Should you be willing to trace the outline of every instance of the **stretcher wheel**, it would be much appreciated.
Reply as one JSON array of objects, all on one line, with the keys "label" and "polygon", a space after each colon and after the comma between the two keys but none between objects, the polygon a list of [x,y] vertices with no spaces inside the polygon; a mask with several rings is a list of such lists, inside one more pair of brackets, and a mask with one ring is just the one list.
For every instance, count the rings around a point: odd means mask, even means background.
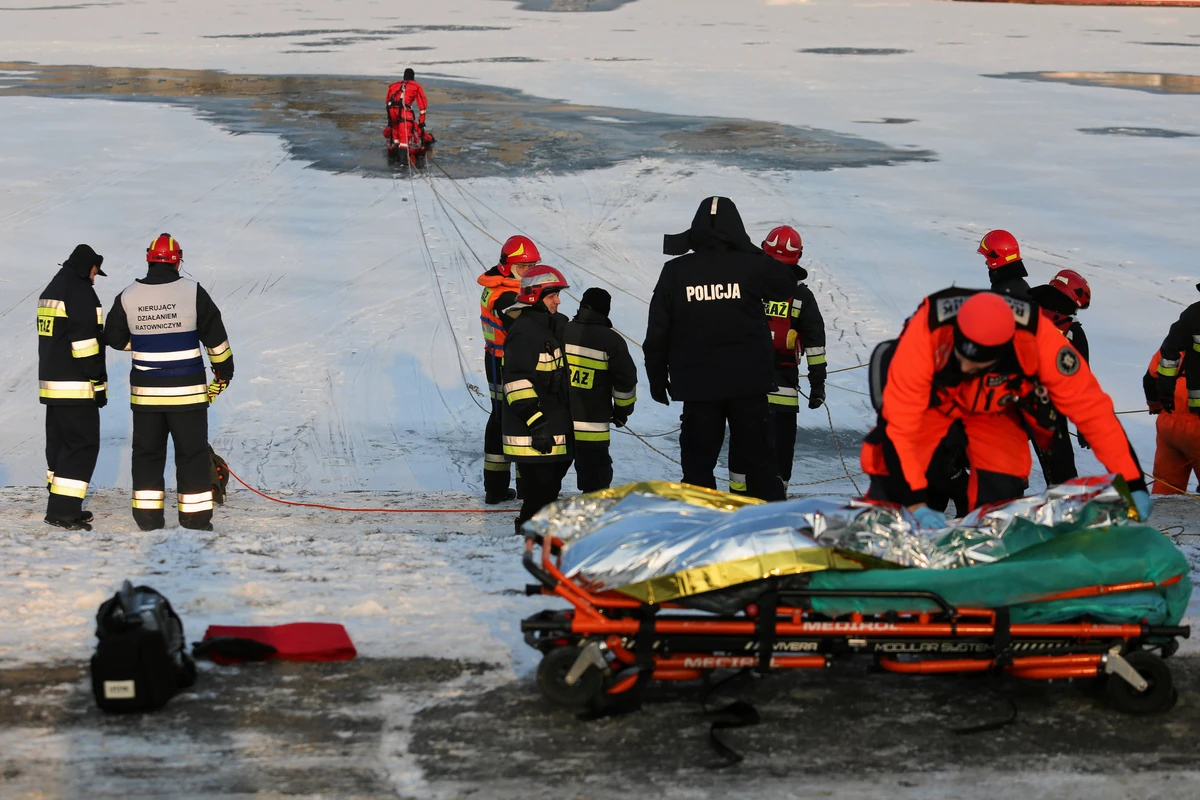
[{"label": "stretcher wheel", "polygon": [[1107,694],[1109,700],[1116,709],[1129,714],[1149,714],[1167,711],[1175,705],[1177,695],[1169,668],[1158,656],[1146,651],[1135,651],[1124,656],[1125,660],[1150,684],[1144,692],[1139,692],[1125,680],[1115,674],[1108,675]]},{"label": "stretcher wheel", "polygon": [[601,694],[603,681],[602,673],[594,666],[589,665],[573,686],[566,684],[565,679],[580,654],[580,648],[566,646],[553,649],[542,658],[537,670],[537,684],[543,695],[555,705],[574,710],[586,709]]}]

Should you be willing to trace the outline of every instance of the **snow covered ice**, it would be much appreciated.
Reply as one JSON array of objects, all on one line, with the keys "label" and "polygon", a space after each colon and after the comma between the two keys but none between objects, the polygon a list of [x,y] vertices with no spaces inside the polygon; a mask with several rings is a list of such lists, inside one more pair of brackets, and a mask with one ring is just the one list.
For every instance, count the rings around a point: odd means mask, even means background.
[{"label": "snow covered ice", "polygon": [[[209,535],[177,529],[140,535],[129,514],[128,356],[109,352],[110,394],[92,500],[96,533],[68,533],[43,526],[43,442],[31,321],[37,294],[77,241],[106,255],[97,290],[104,304],[143,271],[145,244],[167,230],[186,248],[185,272],[207,288],[223,311],[239,370],[209,415],[214,446],[250,484],[286,498],[357,507],[480,508],[485,394],[475,277],[495,260],[498,239],[523,231],[567,274],[575,297],[594,284],[613,292],[613,324],[640,343],[664,234],[685,228],[699,198],[716,193],[735,199],[753,238],[787,222],[805,236],[805,264],[828,325],[830,370],[862,364],[931,290],[986,280],[976,244],[996,226],[1016,232],[1035,283],[1069,266],[1090,279],[1095,301],[1083,314],[1095,371],[1119,410],[1143,409],[1140,375],[1170,323],[1197,296],[1195,210],[1200,204],[1200,92],[1195,74],[1200,10],[1060,7],[914,0],[889,4],[832,0],[741,2],[531,2],[471,0],[444,3],[286,2],[69,3],[27,0],[0,8],[0,340],[10,343],[0,376],[0,672],[81,663],[91,652],[94,609],[125,577],[154,585],[177,605],[192,640],[210,623],[267,624],[305,619],[344,622],[366,660],[445,659],[469,666],[435,691],[391,687],[380,702],[408,724],[422,713],[426,735],[455,728],[428,707],[488,691],[503,708],[529,707],[533,653],[521,641],[517,621],[546,603],[519,595],[525,582],[508,514],[385,515],[285,509],[236,485]],[[736,150],[701,147],[681,133],[661,152],[632,153],[590,170],[507,159],[501,125],[471,145],[496,164],[494,173],[451,180],[437,170],[383,176],[382,91],[408,65],[424,83],[513,91],[567,107],[593,135],[624,143],[645,116],[722,117],[865,139],[898,154],[928,152],[932,157],[822,171],[745,166]],[[76,64],[122,69],[221,70],[235,76],[378,76],[380,102],[371,121],[362,170],[328,166],[285,135],[242,131],[194,98],[93,95],[64,81],[54,92],[29,92],[31,69]],[[93,778],[95,793],[154,795],[151,785],[78,766],[113,743],[93,716],[73,728],[0,712],[0,750],[1,792],[76,795]],[[796,482],[831,481],[793,490],[851,494],[829,428],[855,470],[858,438],[873,422],[863,370],[830,375],[830,414],[801,410]],[[464,774],[437,767],[405,731],[387,729],[369,742],[387,755],[378,781],[328,791],[427,796],[461,789]],[[676,437],[613,437],[616,481],[678,477]],[[650,403],[645,383],[631,429],[648,435],[676,429],[679,409]],[[1,701],[41,709],[57,691],[77,722],[85,717],[81,678],[71,673],[38,697]],[[1196,507],[1187,499],[1160,504],[1159,526],[1179,525],[1196,564]],[[956,777],[934,777],[898,755],[918,785],[888,789],[895,796],[955,795]],[[1056,785],[1032,766],[1031,785],[1100,797],[1138,794],[1150,784]],[[1137,413],[1121,417],[1146,468],[1153,458],[1154,420]],[[531,796],[551,778],[529,762],[533,784],[496,784],[496,795]],[[1181,687],[1180,722],[1196,733],[1195,690]],[[787,776],[763,777],[758,796],[784,796]],[[232,793],[236,784],[190,783],[193,795]],[[138,749],[136,730],[122,728],[120,748]],[[435,104],[429,124],[450,154]],[[1091,452],[1080,452],[1080,471],[1099,471]],[[186,709],[209,703],[187,695],[172,702]],[[684,784],[704,788],[710,778],[690,772]],[[587,736],[559,720],[562,736]]]}]

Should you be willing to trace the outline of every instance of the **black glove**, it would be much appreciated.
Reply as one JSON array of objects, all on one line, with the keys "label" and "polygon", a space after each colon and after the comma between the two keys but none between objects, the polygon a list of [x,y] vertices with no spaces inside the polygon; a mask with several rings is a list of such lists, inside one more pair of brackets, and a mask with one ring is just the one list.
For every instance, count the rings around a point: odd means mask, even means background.
[{"label": "black glove", "polygon": [[825,386],[823,382],[816,382],[810,381],[810,388],[808,402],[808,409],[816,409],[822,406],[826,400]]},{"label": "black glove", "polygon": [[1163,411],[1163,407],[1161,403],[1156,400],[1147,402],[1148,408],[1148,413],[1151,415],[1158,415]]},{"label": "black glove", "polygon": [[426,126],[424,119],[423,119],[419,121],[419,127],[423,132]]},{"label": "black glove", "polygon": [[654,401],[664,405],[670,405],[670,381],[660,384],[652,384],[650,390],[651,396]]},{"label": "black glove", "polygon": [[106,378],[99,380],[92,380],[94,394],[94,398],[97,408],[104,408],[107,403]]},{"label": "black glove", "polygon": [[547,455],[551,453],[555,444],[553,435],[551,435],[548,429],[548,423],[543,419],[530,428],[531,438],[531,447],[540,454]]},{"label": "black glove", "polygon": [[1156,380],[1156,387],[1160,403],[1163,411],[1172,412],[1176,409],[1174,400],[1175,386],[1177,378],[1173,376],[1165,376],[1159,375]]},{"label": "black glove", "polygon": [[628,419],[628,414],[621,414],[614,412],[611,418],[611,423],[617,427],[624,427]]},{"label": "black glove", "polygon": [[1091,449],[1091,445],[1085,438],[1082,432],[1077,431],[1077,441],[1079,446],[1083,449]]}]

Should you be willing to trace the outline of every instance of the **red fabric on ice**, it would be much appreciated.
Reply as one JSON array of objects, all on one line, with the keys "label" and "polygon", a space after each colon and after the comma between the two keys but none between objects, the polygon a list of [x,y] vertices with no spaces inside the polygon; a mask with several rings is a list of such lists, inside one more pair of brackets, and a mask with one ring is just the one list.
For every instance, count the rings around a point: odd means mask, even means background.
[{"label": "red fabric on ice", "polygon": [[349,660],[356,657],[356,650],[345,628],[341,624],[300,622],[273,626],[236,626],[210,625],[203,636],[205,640],[217,637],[232,637],[249,639],[273,646],[278,652],[273,658],[296,661],[336,661]]}]

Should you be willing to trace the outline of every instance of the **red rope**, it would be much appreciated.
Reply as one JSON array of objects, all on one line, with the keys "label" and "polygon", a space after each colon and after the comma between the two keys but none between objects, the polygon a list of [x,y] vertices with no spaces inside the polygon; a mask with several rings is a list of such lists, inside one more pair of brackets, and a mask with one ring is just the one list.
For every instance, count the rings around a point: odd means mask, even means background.
[{"label": "red rope", "polygon": [[268,500],[285,505],[323,509],[343,512],[366,513],[508,513],[514,513],[514,509],[410,509],[380,508],[348,508],[322,504],[297,502],[279,499],[266,494],[252,486],[226,466],[228,473],[245,487],[254,493]]}]

